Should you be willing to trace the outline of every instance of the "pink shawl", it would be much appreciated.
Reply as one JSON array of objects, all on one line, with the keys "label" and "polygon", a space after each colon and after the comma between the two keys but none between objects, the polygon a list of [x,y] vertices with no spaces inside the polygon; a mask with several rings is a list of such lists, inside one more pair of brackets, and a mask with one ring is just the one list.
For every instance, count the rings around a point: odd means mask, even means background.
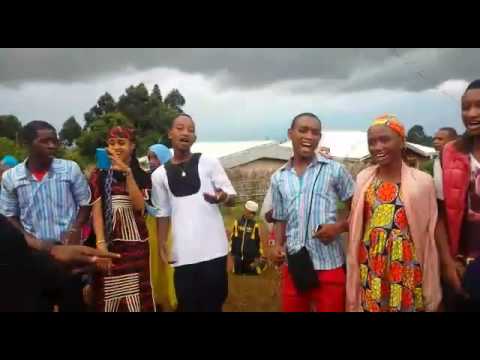
[{"label": "pink shawl", "polygon": [[[416,256],[422,266],[423,276],[423,292],[426,311],[436,311],[441,301],[440,272],[438,254],[434,234],[438,212],[433,180],[430,175],[403,164],[401,179],[403,195],[403,199],[411,235],[415,245]],[[346,311],[362,311],[360,295],[360,279],[358,257],[360,241],[363,237],[364,225],[363,219],[365,194],[369,186],[375,177],[378,166],[372,166],[359,173],[357,177],[356,189],[352,202],[352,209],[350,215],[350,225],[347,255],[347,288]]]}]

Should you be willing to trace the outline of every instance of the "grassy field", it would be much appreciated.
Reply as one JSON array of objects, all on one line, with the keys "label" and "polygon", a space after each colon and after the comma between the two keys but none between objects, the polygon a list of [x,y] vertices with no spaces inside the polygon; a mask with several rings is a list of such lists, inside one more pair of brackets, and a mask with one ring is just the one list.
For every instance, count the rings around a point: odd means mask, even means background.
[{"label": "grassy field", "polygon": [[[280,311],[280,300],[279,293],[280,273],[270,264],[266,271],[258,276],[245,276],[229,274],[229,294],[224,306],[224,311],[229,312],[276,312]],[[226,229],[231,230],[234,220],[239,218],[243,211],[243,204],[232,208],[222,208]],[[339,218],[343,218],[344,204],[340,203],[338,204]]]},{"label": "grassy field", "polygon": [[[257,276],[246,276],[229,274],[229,295],[224,306],[224,311],[231,312],[271,312],[280,311],[279,292],[279,273],[273,266],[269,266],[263,273]],[[222,208],[222,213],[227,231],[231,231],[234,220],[240,218],[243,212],[243,204],[232,208]]]}]

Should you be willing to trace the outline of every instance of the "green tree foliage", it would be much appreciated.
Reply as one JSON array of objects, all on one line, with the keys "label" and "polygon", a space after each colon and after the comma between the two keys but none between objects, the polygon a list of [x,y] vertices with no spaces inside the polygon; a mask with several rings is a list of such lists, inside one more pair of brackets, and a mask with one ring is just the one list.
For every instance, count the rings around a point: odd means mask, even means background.
[{"label": "green tree foliage", "polygon": [[422,126],[420,125],[414,125],[408,132],[407,137],[407,141],[410,142],[421,145],[430,146],[430,148],[433,144],[433,137],[429,136],[426,135]]},{"label": "green tree foliage", "polygon": [[186,102],[184,98],[181,94],[177,89],[174,89],[170,91],[170,92],[166,97],[164,101],[164,103],[170,107],[175,109],[180,112],[182,111],[182,107],[184,106]]},{"label": "green tree foliage", "polygon": [[71,116],[70,118],[65,121],[59,135],[60,140],[69,146],[73,145],[74,141],[79,137],[80,137],[82,130],[81,126],[79,125],[74,116]]},{"label": "green tree foliage", "polygon": [[156,83],[153,88],[152,92],[150,96],[150,100],[153,101],[157,101],[158,103],[162,103],[162,97],[160,89],[158,85]]},{"label": "green tree foliage", "polygon": [[22,128],[22,126],[20,122],[16,116],[12,115],[0,115],[0,137],[4,137],[13,140],[13,141],[17,141],[17,134],[19,135],[20,132]]},{"label": "green tree foliage", "polygon": [[27,154],[27,152],[25,148],[17,144],[12,140],[5,137],[0,137],[0,160],[6,155],[11,155],[15,157],[18,161],[22,161],[26,158]]},{"label": "green tree foliage", "polygon": [[78,147],[80,155],[89,158],[93,160],[96,148],[106,146],[106,141],[108,129],[115,126],[133,126],[132,122],[127,119],[126,116],[121,113],[116,112],[114,113],[107,113],[100,117],[88,126],[88,127],[77,140],[76,143]]},{"label": "green tree foliage", "polygon": [[85,124],[85,128],[86,128],[95,121],[99,118],[103,116],[108,113],[117,112],[117,105],[113,97],[107,92],[99,97],[96,104],[86,113],[84,114]]}]

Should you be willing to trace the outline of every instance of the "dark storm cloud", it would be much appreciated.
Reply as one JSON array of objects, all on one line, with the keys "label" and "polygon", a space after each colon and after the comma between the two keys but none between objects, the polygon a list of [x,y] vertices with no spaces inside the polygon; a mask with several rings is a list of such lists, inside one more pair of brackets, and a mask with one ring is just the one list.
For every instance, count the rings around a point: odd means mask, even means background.
[{"label": "dark storm cloud", "polygon": [[418,91],[434,87],[448,79],[471,79],[479,77],[477,64],[480,60],[480,51],[476,49],[264,49],[168,49],[0,49],[0,85],[12,86],[33,81],[44,81],[65,83],[77,81],[84,82],[103,76],[120,74],[128,69],[145,70],[159,67],[172,68],[188,73],[202,74],[206,76],[217,76],[219,86],[243,88],[260,87],[283,82],[308,80],[308,84],[299,86],[301,90],[307,92],[321,90],[345,90],[356,91],[375,88],[398,89]]}]

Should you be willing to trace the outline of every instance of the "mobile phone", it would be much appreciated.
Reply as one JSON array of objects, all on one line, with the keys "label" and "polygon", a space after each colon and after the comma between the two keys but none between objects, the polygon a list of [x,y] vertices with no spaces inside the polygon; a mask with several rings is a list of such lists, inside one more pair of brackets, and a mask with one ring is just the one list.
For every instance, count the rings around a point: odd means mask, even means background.
[{"label": "mobile phone", "polygon": [[96,166],[97,168],[102,170],[106,170],[110,169],[111,166],[111,162],[106,149],[104,148],[97,148],[96,151]]},{"label": "mobile phone", "polygon": [[316,229],[314,230],[312,235],[315,236],[316,232],[317,233],[320,229],[321,231],[322,225],[318,225]]}]

